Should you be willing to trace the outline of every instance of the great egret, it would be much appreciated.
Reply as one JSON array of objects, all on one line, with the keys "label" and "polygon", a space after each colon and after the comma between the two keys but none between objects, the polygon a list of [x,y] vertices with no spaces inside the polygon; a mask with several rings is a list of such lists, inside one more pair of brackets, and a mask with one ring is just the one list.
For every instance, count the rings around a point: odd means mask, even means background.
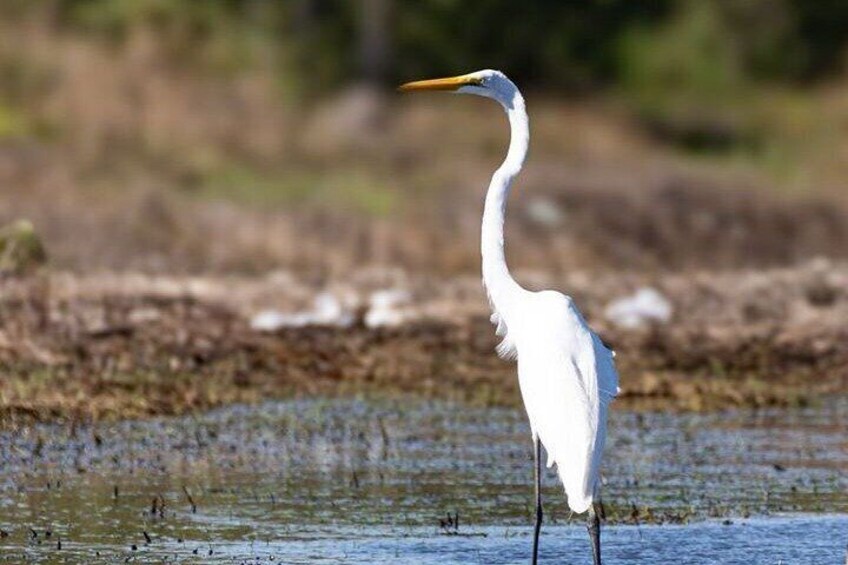
[{"label": "great egret", "polygon": [[571,509],[577,513],[588,512],[588,527],[595,565],[600,565],[600,492],[599,470],[605,438],[608,405],[618,392],[618,380],[612,353],[589,327],[570,297],[555,291],[531,292],[520,286],[510,274],[505,259],[503,230],[505,209],[511,183],[522,168],[529,144],[529,125],[523,97],[513,82],[498,70],[484,70],[455,77],[410,82],[398,87],[402,91],[446,91],[483,96],[497,100],[506,111],[511,129],[511,139],[505,160],[493,175],[486,195],[481,232],[482,271],[498,335],[503,338],[497,349],[502,358],[517,359],[519,384],[531,428],[534,450],[535,498],[536,509],[532,561],[536,564],[542,518],[541,485],[541,444],[547,450],[549,467],[555,463]]}]

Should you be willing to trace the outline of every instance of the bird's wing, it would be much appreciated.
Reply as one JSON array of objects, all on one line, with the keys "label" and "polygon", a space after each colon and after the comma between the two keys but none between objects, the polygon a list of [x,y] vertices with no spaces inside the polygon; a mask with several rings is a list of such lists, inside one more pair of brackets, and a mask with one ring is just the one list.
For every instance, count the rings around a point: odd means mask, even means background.
[{"label": "bird's wing", "polygon": [[559,293],[543,292],[536,295],[535,304],[527,309],[528,316],[521,321],[517,340],[519,375],[522,394],[534,434],[538,435],[548,454],[548,465],[556,464],[567,494],[570,507],[577,512],[584,512],[594,499],[605,435],[607,408],[618,389],[618,379],[611,352],[591,330],[569,298]]},{"label": "bird's wing", "polygon": [[517,350],[514,342],[509,334],[508,327],[503,317],[495,310],[490,317],[490,322],[496,326],[496,335],[502,338],[501,342],[496,346],[496,350],[499,356],[507,360],[514,360],[517,356]]}]

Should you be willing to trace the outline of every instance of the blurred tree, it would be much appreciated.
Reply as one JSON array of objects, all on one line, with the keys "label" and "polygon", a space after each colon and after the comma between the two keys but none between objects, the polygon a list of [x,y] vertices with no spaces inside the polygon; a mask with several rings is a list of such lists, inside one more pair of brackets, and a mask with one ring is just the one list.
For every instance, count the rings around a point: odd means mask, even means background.
[{"label": "blurred tree", "polygon": [[376,83],[385,81],[390,62],[391,52],[391,0],[360,0],[359,19],[360,67],[363,78],[367,81]]},{"label": "blurred tree", "polygon": [[442,0],[426,2],[398,0],[397,58],[403,77],[450,73],[487,67],[498,67],[522,82],[577,89],[600,85],[613,80],[616,67],[616,38],[632,26],[659,21],[673,2],[667,0],[639,3],[626,0],[560,1],[548,0],[522,4],[508,0],[485,0],[471,3],[458,0]]},{"label": "blurred tree", "polygon": [[840,68],[845,63],[846,49],[848,42],[848,3],[844,0],[790,0],[791,14],[795,32],[795,47],[798,61],[794,69],[796,78],[813,79]]},{"label": "blurred tree", "polygon": [[700,109],[736,99],[746,84],[743,59],[740,55],[740,42],[726,23],[718,3],[695,0],[687,0],[684,7],[660,27],[635,29],[623,37],[620,43],[620,63],[619,75],[627,92],[637,100],[640,106],[649,111],[667,109],[673,104],[675,111],[697,114]]},{"label": "blurred tree", "polygon": [[[675,14],[659,27],[635,29],[623,37],[620,43],[620,83],[627,98],[634,103],[644,122],[659,138],[696,151],[732,151],[741,145],[755,142],[746,108],[751,92],[750,74],[746,71],[758,54],[756,47],[771,37],[745,36],[733,25],[743,21],[728,16],[729,10],[724,0],[713,1],[685,0]],[[758,0],[752,0],[747,6],[758,4]]]},{"label": "blurred tree", "polygon": [[[411,77],[450,73],[490,66],[501,68],[525,84],[577,90],[615,84],[635,58],[619,47],[638,31],[643,37],[655,34],[695,44],[682,36],[686,33],[700,33],[683,14],[694,12],[691,0],[653,0],[645,3],[628,0],[540,0],[522,4],[509,0],[427,0],[283,0],[275,2],[264,0],[4,0],[0,5],[0,18],[9,19],[32,13],[49,14],[57,26],[81,29],[120,41],[132,27],[147,26],[157,30],[165,43],[173,45],[175,56],[202,52],[197,46],[214,41],[231,47],[215,50],[217,60],[232,52],[228,65],[245,63],[245,45],[258,40],[286,53],[281,59],[298,61],[298,80],[310,91],[326,89],[355,78],[393,82]],[[844,0],[698,0],[715,18],[743,75],[754,80],[807,81],[840,70],[848,43],[848,3]]]}]

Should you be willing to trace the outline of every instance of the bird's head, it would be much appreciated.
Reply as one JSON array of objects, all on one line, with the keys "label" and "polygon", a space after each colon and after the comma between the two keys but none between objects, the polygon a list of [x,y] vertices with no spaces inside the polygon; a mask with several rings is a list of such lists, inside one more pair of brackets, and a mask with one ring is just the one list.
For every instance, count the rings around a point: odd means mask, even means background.
[{"label": "bird's head", "polygon": [[514,83],[501,71],[487,69],[463,75],[451,77],[416,81],[405,83],[397,89],[402,92],[419,91],[442,91],[465,94],[472,94],[495,99],[505,105],[511,104],[518,90]]}]

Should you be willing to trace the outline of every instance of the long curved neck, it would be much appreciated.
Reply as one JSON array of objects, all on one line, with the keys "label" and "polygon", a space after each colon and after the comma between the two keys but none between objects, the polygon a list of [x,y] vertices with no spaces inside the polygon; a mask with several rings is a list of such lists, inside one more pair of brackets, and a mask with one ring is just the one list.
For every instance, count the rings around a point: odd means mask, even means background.
[{"label": "long curved neck", "polygon": [[500,101],[506,110],[509,119],[511,134],[509,149],[504,162],[493,174],[486,197],[482,222],[481,237],[482,266],[483,280],[493,306],[499,312],[503,314],[508,307],[509,297],[522,289],[511,276],[506,262],[504,247],[504,222],[506,206],[512,181],[520,171],[527,153],[529,141],[529,125],[523,97],[516,89],[511,101]]}]

